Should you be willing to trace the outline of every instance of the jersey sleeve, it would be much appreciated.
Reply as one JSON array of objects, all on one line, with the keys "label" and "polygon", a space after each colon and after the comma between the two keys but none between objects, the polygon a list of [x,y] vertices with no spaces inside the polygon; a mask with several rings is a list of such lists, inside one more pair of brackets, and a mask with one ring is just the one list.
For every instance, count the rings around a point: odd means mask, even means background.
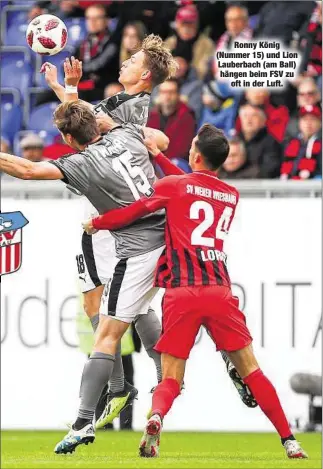
[{"label": "jersey sleeve", "polygon": [[144,197],[141,199],[144,204],[149,212],[154,212],[162,208],[167,208],[168,202],[175,196],[178,182],[182,179],[182,177],[173,175],[174,176],[168,176],[162,179],[157,181],[154,185],[154,190],[153,194],[149,197]]},{"label": "jersey sleeve", "polygon": [[76,189],[86,196],[89,184],[89,170],[87,161],[85,155],[81,153],[77,154],[74,154],[62,157],[56,160],[49,161],[54,165],[60,169],[64,176],[63,181],[68,185]]},{"label": "jersey sleeve", "polygon": [[180,178],[177,176],[170,176],[158,181],[154,186],[154,191],[150,197],[143,197],[139,200],[124,208],[111,210],[100,216],[93,219],[92,224],[95,229],[102,230],[115,230],[128,225],[132,223],[136,220],[151,213],[163,208],[167,208],[168,203],[175,195],[177,188],[177,184]]},{"label": "jersey sleeve", "polygon": [[154,162],[159,166],[166,176],[171,175],[181,175],[185,174],[185,172],[175,165],[161,152],[156,156],[155,155]]}]

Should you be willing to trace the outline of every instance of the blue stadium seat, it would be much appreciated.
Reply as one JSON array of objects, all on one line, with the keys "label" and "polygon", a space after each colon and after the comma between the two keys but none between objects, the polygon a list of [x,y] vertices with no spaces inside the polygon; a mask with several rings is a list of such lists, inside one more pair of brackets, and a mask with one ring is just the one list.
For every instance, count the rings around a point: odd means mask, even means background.
[{"label": "blue stadium seat", "polygon": [[[60,83],[64,83],[64,78],[63,63],[66,57],[70,57],[72,55],[71,54],[70,50],[66,49],[64,50],[58,54],[48,57],[50,56],[38,56],[41,57],[41,64],[40,66],[44,63],[48,61],[49,62],[56,66],[58,71],[58,79]],[[42,87],[48,88],[48,86],[45,79],[44,74],[39,73],[39,70],[36,70],[35,83],[36,81],[37,86]]]},{"label": "blue stadium seat", "polygon": [[7,63],[1,66],[1,88],[5,87],[17,89],[20,92],[22,99],[26,96],[28,89],[32,84],[32,77],[33,71],[31,65],[20,60],[12,63]]},{"label": "blue stadium seat", "polygon": [[0,11],[9,4],[9,0],[3,0],[1,1],[0,2]]},{"label": "blue stadium seat", "polygon": [[5,46],[0,48],[0,55],[1,65],[2,67],[7,64],[10,63],[14,63],[20,60],[21,61],[31,63],[31,50],[27,47],[26,47]]},{"label": "blue stadium seat", "polygon": [[12,145],[15,134],[20,130],[22,122],[22,111],[20,105],[14,104],[7,102],[1,102],[1,133],[7,135],[10,140]]},{"label": "blue stadium seat", "polygon": [[26,37],[27,23],[17,24],[15,22],[8,27],[7,34],[5,34],[4,44],[6,45],[19,46],[26,46]]},{"label": "blue stadium seat", "polygon": [[31,111],[29,121],[27,124],[28,129],[37,132],[45,131],[51,134],[54,134],[55,128],[53,122],[53,113],[57,106],[57,102],[49,103],[38,106]]},{"label": "blue stadium seat", "polygon": [[71,18],[64,20],[68,30],[68,45],[74,48],[85,38],[87,34],[86,29],[85,22],[84,18]]},{"label": "blue stadium seat", "polygon": [[188,161],[185,160],[181,158],[172,158],[171,160],[173,164],[174,164],[184,171],[186,173],[191,173],[192,171],[191,167],[189,165]]}]

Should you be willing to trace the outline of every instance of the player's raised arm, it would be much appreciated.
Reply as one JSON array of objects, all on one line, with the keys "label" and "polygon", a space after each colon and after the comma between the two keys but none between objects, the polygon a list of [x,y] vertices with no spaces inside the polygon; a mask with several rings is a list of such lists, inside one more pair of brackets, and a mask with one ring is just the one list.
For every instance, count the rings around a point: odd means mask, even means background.
[{"label": "player's raised arm", "polygon": [[78,94],[77,87],[80,80],[82,76],[82,62],[72,57],[71,59],[67,58],[64,63],[65,87],[58,82],[57,67],[49,62],[45,62],[40,69],[40,73],[44,73],[46,82],[49,86],[55,93],[61,102],[78,100]]},{"label": "player's raised arm", "polygon": [[156,182],[153,188],[155,190],[151,196],[145,196],[128,206],[120,209],[111,210],[100,216],[86,221],[82,224],[83,228],[88,234],[92,234],[98,230],[108,229],[109,230],[116,230],[122,227],[129,225],[138,219],[163,208],[167,208],[168,202],[174,197],[177,184],[181,178],[177,176],[170,176]]},{"label": "player's raised arm", "polygon": [[149,127],[145,127],[144,126],[143,131],[145,138],[145,143],[148,150],[150,149],[147,146],[146,140],[148,141],[148,145],[152,138],[155,143],[160,152],[167,150],[169,145],[170,140],[169,139],[164,132],[161,131],[157,129],[154,129]]},{"label": "player's raised arm", "polygon": [[71,59],[66,58],[64,63],[65,85],[65,97],[64,101],[73,101],[78,100],[78,94],[77,87],[82,77],[83,72],[82,69],[82,62],[72,56]]},{"label": "player's raised arm", "polygon": [[145,139],[145,145],[150,154],[153,156],[155,163],[159,165],[161,169],[165,174],[166,176],[171,175],[182,175],[186,173],[171,162],[166,156],[161,153],[162,150],[156,142],[155,139],[150,137],[148,132],[148,136]]},{"label": "player's raised arm", "polygon": [[5,173],[17,178],[27,180],[57,180],[65,178],[63,174],[58,167],[55,166],[48,162],[32,162],[28,160],[12,155],[0,152],[0,170]]}]

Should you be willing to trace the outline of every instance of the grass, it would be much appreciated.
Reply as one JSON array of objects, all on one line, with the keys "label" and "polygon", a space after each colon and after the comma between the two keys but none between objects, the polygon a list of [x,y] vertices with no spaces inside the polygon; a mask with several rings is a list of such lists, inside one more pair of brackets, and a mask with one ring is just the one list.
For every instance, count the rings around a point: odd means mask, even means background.
[{"label": "grass", "polygon": [[161,456],[157,459],[142,459],[137,456],[137,449],[141,434],[134,432],[99,432],[94,444],[77,448],[75,453],[63,456],[53,454],[54,445],[63,437],[64,432],[8,431],[3,431],[1,438],[1,468],[156,468],[280,468],[321,468],[321,434],[299,434],[298,438],[310,456],[309,460],[288,460],[276,434],[232,433],[166,433],[162,434],[161,449]]}]

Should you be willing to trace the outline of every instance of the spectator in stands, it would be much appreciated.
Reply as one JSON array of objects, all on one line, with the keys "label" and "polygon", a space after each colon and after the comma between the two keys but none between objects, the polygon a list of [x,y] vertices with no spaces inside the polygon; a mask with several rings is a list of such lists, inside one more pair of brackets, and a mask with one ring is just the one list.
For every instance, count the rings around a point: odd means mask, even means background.
[{"label": "spectator in stands", "polygon": [[259,23],[255,33],[256,37],[280,39],[285,44],[289,45],[292,39],[294,32],[299,32],[311,14],[315,6],[315,2],[311,1],[298,1],[300,0],[285,2],[287,1],[269,1],[264,4],[259,13]]},{"label": "spectator in stands", "polygon": [[320,91],[317,85],[312,77],[306,77],[299,83],[297,91],[297,109],[293,112],[291,116],[287,127],[286,134],[289,137],[296,137],[298,133],[298,120],[299,108],[310,105],[320,105],[321,100]]},{"label": "spectator in stands", "polygon": [[172,12],[177,7],[169,1],[145,1],[131,2],[131,4],[126,1],[120,1],[118,2],[114,2],[109,10],[113,8],[118,19],[118,28],[122,29],[130,22],[139,21],[144,24],[147,30],[148,34],[152,33],[160,35],[164,40],[169,34],[170,29],[169,24],[172,19],[173,19]]},{"label": "spectator in stands", "polygon": [[310,19],[304,39],[301,43],[303,55],[302,62],[300,68],[300,72],[306,75],[321,79],[322,73],[322,3],[319,1]]},{"label": "spectator in stands", "polygon": [[202,105],[202,90],[203,86],[202,81],[198,79],[197,73],[193,66],[190,65],[185,58],[181,57],[175,57],[178,65],[176,76],[178,83],[180,87],[180,94],[181,100],[187,104],[194,112],[197,121],[201,118]]},{"label": "spectator in stands", "polygon": [[180,101],[179,86],[177,80],[173,78],[168,80],[159,86],[158,99],[158,104],[151,112],[146,126],[161,130],[167,135],[170,140],[169,146],[165,154],[170,158],[179,158],[188,159],[191,142],[195,135],[196,127],[196,122],[192,110],[185,104]]},{"label": "spectator in stands", "polygon": [[7,153],[11,153],[10,141],[5,136],[1,135],[0,144],[0,152]]},{"label": "spectator in stands", "polygon": [[202,112],[202,116],[199,124],[200,128],[204,123],[210,123],[223,130],[227,137],[234,128],[238,104],[238,99],[235,95],[236,91],[226,83],[212,79],[211,81],[206,81],[203,90],[203,94],[202,98],[204,107]]},{"label": "spectator in stands", "polygon": [[105,85],[118,80],[119,70],[119,61],[118,57],[119,43],[116,36],[111,35],[108,28],[108,18],[105,6],[98,4],[88,7],[85,14],[88,37],[81,43],[75,52],[75,57],[82,61],[83,65],[83,76],[78,87],[80,91],[87,92],[87,98],[81,98],[89,101],[95,101],[103,98]]},{"label": "spectator in stands", "polygon": [[[90,7],[86,10],[86,24],[88,35],[84,41],[78,46],[75,52],[75,57],[82,61],[83,75],[78,87],[79,98],[89,102],[99,101],[103,99],[105,86],[110,83],[118,80],[119,72],[119,64],[118,60],[119,46],[117,35],[110,35],[108,27],[108,18],[106,8],[102,5],[98,4]],[[58,98],[52,90],[47,90],[37,95],[37,105],[43,104],[49,102],[57,101]]]},{"label": "spectator in stands", "polygon": [[273,178],[278,177],[281,163],[281,146],[268,132],[266,126],[266,116],[264,111],[262,108],[249,104],[245,104],[240,109],[239,114],[241,122],[241,130],[240,137],[245,144],[247,153],[247,161],[253,165],[257,165],[259,170],[258,175],[259,178]]},{"label": "spectator in stands", "polygon": [[54,140],[53,143],[45,147],[43,151],[43,158],[51,160],[55,160],[59,158],[68,154],[75,153],[75,150],[70,147],[71,146],[66,145],[61,136],[62,135],[57,135]]},{"label": "spectator in stands", "polygon": [[322,160],[322,141],[321,137],[322,117],[321,107],[315,105],[308,105],[310,106],[301,107],[299,113],[299,127],[300,133],[297,138],[291,138],[286,144],[284,152],[283,162],[281,166],[281,179],[294,179],[303,180],[322,175],[321,158]]},{"label": "spectator in stands", "polygon": [[225,13],[225,20],[226,30],[220,38],[216,46],[216,49],[230,49],[233,45],[234,40],[241,41],[246,41],[251,40],[253,33],[251,29],[248,25],[248,12],[247,8],[241,5],[229,5]]},{"label": "spectator in stands", "polygon": [[116,83],[112,83],[106,86],[104,92],[104,97],[105,99],[115,95],[116,94],[124,90],[123,86],[118,82],[114,82]]},{"label": "spectator in stands", "polygon": [[[271,103],[269,90],[264,88],[250,88],[246,90],[241,103],[247,103],[256,106],[261,107],[264,111],[266,115],[266,126],[269,134],[273,136],[278,142],[282,142],[284,138],[289,119],[289,112],[287,107],[283,105],[273,106]],[[237,117],[236,128],[239,133],[241,127],[240,118]]]},{"label": "spectator in stands", "polygon": [[37,135],[31,133],[22,139],[20,143],[21,153],[21,157],[33,162],[39,162],[43,160],[43,155],[44,143],[42,139]]},{"label": "spectator in stands", "polygon": [[230,147],[229,154],[225,162],[218,172],[218,177],[221,179],[244,179],[257,178],[259,174],[259,169],[258,165],[250,163],[247,159],[246,147],[242,140],[235,138],[229,141]]},{"label": "spectator in stands", "polygon": [[203,33],[199,33],[199,17],[197,9],[194,5],[186,5],[178,10],[175,19],[175,34],[166,39],[165,43],[176,57],[182,57],[195,68],[198,74],[199,78],[203,78],[207,70],[207,64],[214,51],[214,43]]},{"label": "spectator in stands", "polygon": [[147,33],[147,31],[143,23],[138,21],[134,21],[136,22],[128,23],[124,28],[122,34],[121,44],[119,58],[119,66],[121,67],[122,63],[126,60],[130,58],[133,53],[139,48],[143,40]]},{"label": "spectator in stands", "polygon": [[78,0],[59,0],[45,1],[41,0],[34,3],[31,9],[28,14],[29,20],[31,20],[37,16],[41,14],[49,13],[55,15],[64,20],[64,19],[74,17],[80,17],[84,15],[83,11],[80,7]]}]

